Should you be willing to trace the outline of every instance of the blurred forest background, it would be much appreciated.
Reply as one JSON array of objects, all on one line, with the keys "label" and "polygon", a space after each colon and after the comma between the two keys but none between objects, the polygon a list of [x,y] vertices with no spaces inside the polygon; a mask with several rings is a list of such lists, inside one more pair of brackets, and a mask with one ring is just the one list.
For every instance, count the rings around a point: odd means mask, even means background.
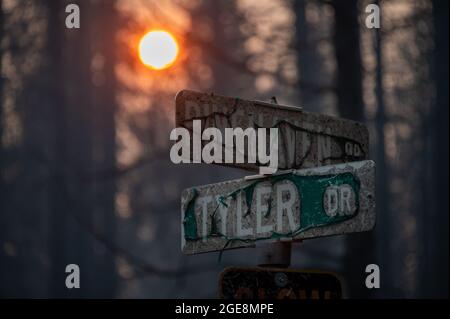
[{"label": "blurred forest background", "polygon": [[[293,246],[292,267],[334,271],[342,277],[345,297],[368,298],[397,298],[448,297],[448,151],[448,1],[442,0],[227,0],[91,0],[0,0],[0,102],[0,297],[95,297],[140,298],[217,297],[217,275],[226,265],[256,265],[257,249],[243,249],[224,253],[220,264],[217,253],[183,257],[180,248],[180,193],[183,188],[245,176],[245,171],[210,165],[173,165],[169,158],[169,132],[174,126],[174,96],[180,90],[186,88],[251,99],[268,100],[275,95],[281,104],[300,105],[307,110],[363,121],[368,125],[371,136],[371,157],[377,164],[377,225],[374,232],[311,240]],[[142,65],[136,54],[139,38],[151,29],[165,29],[176,35],[182,51],[176,64],[163,71],[153,71]],[[70,3],[79,4],[81,11],[81,29],[65,29],[65,6]],[[65,265],[77,263],[81,270],[81,289],[68,290],[65,286]],[[381,270],[381,289],[365,289],[365,265],[377,263]],[[381,29],[367,29],[365,7],[372,2],[381,7]]]}]

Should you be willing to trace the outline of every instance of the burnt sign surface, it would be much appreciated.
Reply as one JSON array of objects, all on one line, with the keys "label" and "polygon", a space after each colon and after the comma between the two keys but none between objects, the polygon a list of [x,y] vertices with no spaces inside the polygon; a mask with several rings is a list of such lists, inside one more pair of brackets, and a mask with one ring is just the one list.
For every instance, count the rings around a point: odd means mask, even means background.
[{"label": "burnt sign surface", "polygon": [[[248,128],[278,128],[278,170],[307,168],[368,159],[369,134],[365,125],[361,123],[321,114],[303,111],[300,107],[285,106],[263,102],[183,90],[176,96],[176,126],[185,128],[193,133],[194,120],[201,120],[200,136],[206,128],[218,128],[225,137],[225,128],[240,128],[244,130]],[[224,165],[256,170],[262,164],[245,162],[246,163],[218,163]],[[248,158],[248,149],[244,149],[244,156]],[[190,151],[191,161],[194,152]],[[208,141],[201,141],[204,146]],[[191,134],[191,139],[195,138],[194,134]],[[221,146],[225,150],[225,143]],[[191,141],[191,146],[195,143]]]},{"label": "burnt sign surface", "polygon": [[286,172],[259,178],[254,180],[240,179],[203,186],[188,188],[182,192],[181,205],[181,232],[182,251],[187,254],[191,254],[252,246],[258,241],[296,240],[372,230],[375,224],[375,165],[373,161],[362,161]]},{"label": "burnt sign surface", "polygon": [[322,272],[309,272],[292,269],[261,268],[263,267],[247,268],[231,267],[226,269],[219,275],[219,297],[226,299],[340,299],[342,296],[342,290],[340,281],[334,274]]}]

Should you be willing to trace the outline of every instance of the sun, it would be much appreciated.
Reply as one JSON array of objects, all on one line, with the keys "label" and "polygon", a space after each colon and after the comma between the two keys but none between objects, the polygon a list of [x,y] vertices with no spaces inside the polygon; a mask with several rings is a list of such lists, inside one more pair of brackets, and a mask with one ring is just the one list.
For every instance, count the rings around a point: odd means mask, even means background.
[{"label": "sun", "polygon": [[179,48],[175,37],[166,31],[158,30],[156,31],[151,31],[142,37],[139,44],[139,57],[143,64],[150,68],[157,70],[165,69],[171,66],[175,61],[179,52]]}]

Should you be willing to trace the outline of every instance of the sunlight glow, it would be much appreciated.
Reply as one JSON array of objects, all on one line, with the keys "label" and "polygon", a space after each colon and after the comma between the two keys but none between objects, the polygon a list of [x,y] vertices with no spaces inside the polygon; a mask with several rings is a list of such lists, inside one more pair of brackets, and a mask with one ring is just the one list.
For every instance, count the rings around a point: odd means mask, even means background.
[{"label": "sunlight glow", "polygon": [[158,31],[152,31],[143,36],[139,44],[139,57],[143,64],[155,70],[161,70],[170,67],[175,61],[178,55],[179,49],[176,39],[168,32],[160,30]]}]

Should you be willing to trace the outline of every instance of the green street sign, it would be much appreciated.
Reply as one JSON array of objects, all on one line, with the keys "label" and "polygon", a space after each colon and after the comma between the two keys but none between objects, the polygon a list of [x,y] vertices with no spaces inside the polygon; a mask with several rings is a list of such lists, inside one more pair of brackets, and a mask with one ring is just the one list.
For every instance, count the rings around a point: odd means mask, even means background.
[{"label": "green street sign", "polygon": [[186,189],[182,194],[182,251],[187,254],[191,254],[243,247],[254,246],[256,241],[297,240],[371,230],[375,224],[375,191],[374,187],[375,165],[373,161],[362,161],[300,170],[294,170],[274,175],[267,176],[252,180],[242,179]]},{"label": "green street sign", "polygon": [[304,271],[295,269],[254,267],[252,268],[231,267],[226,269],[219,275],[219,297],[225,299],[260,299],[258,300],[270,299],[341,299],[342,295],[342,289],[341,284],[337,276],[331,273],[316,271]]}]

